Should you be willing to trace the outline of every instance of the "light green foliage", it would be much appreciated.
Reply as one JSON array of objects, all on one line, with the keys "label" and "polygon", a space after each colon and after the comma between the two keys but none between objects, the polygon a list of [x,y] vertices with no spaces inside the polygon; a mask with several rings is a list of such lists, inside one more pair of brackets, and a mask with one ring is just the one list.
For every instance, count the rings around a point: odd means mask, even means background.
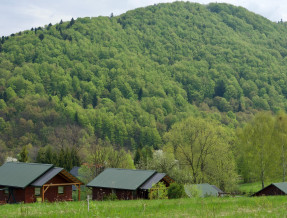
[{"label": "light green foliage", "polygon": [[273,115],[270,113],[263,112],[258,114],[243,128],[238,130],[237,145],[235,151],[238,154],[237,159],[237,164],[245,182],[252,182],[260,179],[263,187],[265,180],[270,181],[274,180],[285,181],[286,173],[286,157],[287,153],[286,148],[287,126],[286,114],[281,111],[277,115]]},{"label": "light green foliage", "polygon": [[216,122],[211,121],[198,118],[189,117],[188,119],[174,125],[171,129],[165,136],[167,143],[172,149],[176,158],[179,162],[180,167],[189,171],[192,177],[191,182],[196,184],[199,183],[209,183],[214,184],[225,190],[232,190],[237,181],[236,182],[235,162],[231,151],[230,144],[232,141],[232,134]]},{"label": "light green foliage", "polygon": [[178,161],[176,160],[175,159],[173,154],[171,153],[165,152],[162,150],[157,150],[153,152],[152,160],[149,161],[148,168],[156,170],[158,172],[166,173],[167,174],[171,176],[172,176],[173,172],[174,171],[178,169]]},{"label": "light green foliage", "polygon": [[20,152],[18,160],[21,162],[27,162],[28,160],[28,153],[27,146],[25,146],[21,149],[23,150]]},{"label": "light green foliage", "polygon": [[79,169],[78,171],[79,175],[79,179],[86,184],[87,184],[91,181],[100,173],[98,168],[97,167],[97,166],[82,165]]},{"label": "light green foliage", "polygon": [[162,182],[158,182],[158,183],[153,185],[151,189],[149,191],[149,195],[148,195],[150,200],[157,199],[167,199],[168,197],[168,190],[164,183]]},{"label": "light green foliage", "polygon": [[287,117],[286,113],[282,112],[279,112],[276,117],[275,120],[276,118],[274,129],[274,137],[277,149],[277,157],[281,157],[279,159],[279,165],[280,165],[279,169],[281,169],[282,175],[282,181],[285,182],[287,170],[287,124]]},{"label": "light green foliage", "polygon": [[195,185],[190,184],[186,184],[185,186],[184,184],[184,188],[186,195],[190,198],[197,198],[201,196],[202,196],[201,190]]}]

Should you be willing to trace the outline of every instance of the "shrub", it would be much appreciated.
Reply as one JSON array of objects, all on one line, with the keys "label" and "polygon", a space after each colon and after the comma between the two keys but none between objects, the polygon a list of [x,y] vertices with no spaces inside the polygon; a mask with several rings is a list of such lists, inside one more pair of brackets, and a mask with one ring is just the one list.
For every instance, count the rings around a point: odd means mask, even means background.
[{"label": "shrub", "polygon": [[191,198],[194,197],[198,197],[202,196],[202,194],[201,189],[200,191],[196,185],[186,184],[184,187],[186,195]]},{"label": "shrub", "polygon": [[114,193],[110,193],[112,194],[107,195],[106,194],[103,198],[104,201],[113,201],[118,199],[116,194]]},{"label": "shrub", "polygon": [[172,183],[168,188],[168,198],[173,199],[177,198],[181,198],[185,196],[184,186],[182,184]]},{"label": "shrub", "polygon": [[153,186],[149,191],[149,199],[167,199],[167,188],[163,182],[160,182],[154,185]]}]

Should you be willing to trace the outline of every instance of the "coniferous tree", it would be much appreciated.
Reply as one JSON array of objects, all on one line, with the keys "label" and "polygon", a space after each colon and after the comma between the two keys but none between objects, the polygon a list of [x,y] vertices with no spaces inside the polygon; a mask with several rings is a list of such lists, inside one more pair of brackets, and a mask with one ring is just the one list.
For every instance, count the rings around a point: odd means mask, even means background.
[{"label": "coniferous tree", "polygon": [[143,93],[143,89],[141,88],[140,87],[138,94],[138,100],[141,101]]},{"label": "coniferous tree", "polygon": [[39,37],[40,40],[42,41],[44,38],[44,34],[40,34]]},{"label": "coniferous tree", "polygon": [[94,94],[93,97],[92,104],[94,108],[96,107],[98,103],[98,99],[97,94]]}]

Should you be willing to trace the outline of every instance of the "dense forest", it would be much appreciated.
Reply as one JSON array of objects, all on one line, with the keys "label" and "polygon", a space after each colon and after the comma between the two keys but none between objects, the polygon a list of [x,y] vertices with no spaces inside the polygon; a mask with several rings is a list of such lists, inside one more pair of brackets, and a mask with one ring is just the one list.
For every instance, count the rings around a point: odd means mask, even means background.
[{"label": "dense forest", "polygon": [[[73,166],[86,162],[97,164],[108,162],[110,167],[131,167],[148,168],[165,167],[160,171],[169,171],[173,169],[172,175],[185,181],[200,182],[211,181],[223,187],[230,187],[236,182],[229,179],[237,178],[238,172],[247,181],[264,178],[259,176],[249,170],[243,151],[249,152],[247,145],[251,127],[244,124],[253,119],[256,125],[256,114],[261,111],[271,111],[260,116],[273,120],[275,130],[279,119],[277,113],[287,109],[287,24],[283,22],[274,23],[241,7],[214,3],[207,5],[186,2],[176,2],[169,4],[160,4],[134,10],[118,16],[73,19],[69,21],[43,27],[34,27],[29,30],[2,37],[0,41],[0,164],[9,156],[25,161],[51,162],[69,169]],[[178,176],[179,168],[185,172],[183,176]],[[234,159],[234,152],[241,155]],[[162,159],[165,165],[156,162]],[[197,146],[186,148],[192,144]]]}]

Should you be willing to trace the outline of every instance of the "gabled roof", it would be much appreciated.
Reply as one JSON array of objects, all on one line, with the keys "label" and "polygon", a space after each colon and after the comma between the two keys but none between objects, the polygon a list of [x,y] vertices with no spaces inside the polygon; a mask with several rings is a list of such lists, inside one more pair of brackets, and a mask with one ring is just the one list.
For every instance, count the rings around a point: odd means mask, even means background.
[{"label": "gabled roof", "polygon": [[203,184],[197,184],[195,185],[200,192],[201,197],[212,196],[218,196],[219,193],[223,193],[220,189],[213,185],[211,185],[207,183]]},{"label": "gabled roof", "polygon": [[109,168],[107,169],[106,169],[96,177],[91,182],[86,185],[89,187],[96,187],[107,188],[118,189],[135,190],[137,189],[152,176],[157,172],[153,170],[137,170],[123,169]]},{"label": "gabled roof", "polygon": [[218,193],[225,193],[223,191],[214,185],[211,185],[214,189],[218,191]]},{"label": "gabled roof", "polygon": [[287,182],[282,182],[280,183],[273,183],[271,184],[275,186],[282,191],[283,193],[287,194]]},{"label": "gabled roof", "polygon": [[81,167],[75,166],[70,170],[70,172],[71,174],[76,177],[79,175],[79,172],[78,172],[80,168]]},{"label": "gabled roof", "polygon": [[7,162],[0,167],[0,186],[13,187],[24,188],[33,182],[42,175],[54,166],[51,164],[43,164],[31,163],[11,162]]},{"label": "gabled roof", "polygon": [[257,196],[257,194],[261,195],[259,194],[263,191],[264,192],[265,190],[270,188],[270,186],[274,186],[280,190],[285,194],[287,194],[287,182],[283,182],[279,183],[273,183],[269,185],[257,192],[252,195],[253,196]]},{"label": "gabled roof", "polygon": [[155,174],[146,181],[140,188],[141,189],[148,189],[152,188],[152,185],[157,183],[167,174],[161,173],[157,173]]},{"label": "gabled roof", "polygon": [[84,183],[76,177],[74,176],[70,173],[64,169],[62,169],[60,173],[61,176],[65,178],[72,183],[77,183],[81,185],[85,184]]},{"label": "gabled roof", "polygon": [[48,171],[41,176],[35,181],[30,185],[32,186],[41,187],[45,184],[55,176],[63,170],[63,168],[54,167],[54,168],[49,169]]}]

